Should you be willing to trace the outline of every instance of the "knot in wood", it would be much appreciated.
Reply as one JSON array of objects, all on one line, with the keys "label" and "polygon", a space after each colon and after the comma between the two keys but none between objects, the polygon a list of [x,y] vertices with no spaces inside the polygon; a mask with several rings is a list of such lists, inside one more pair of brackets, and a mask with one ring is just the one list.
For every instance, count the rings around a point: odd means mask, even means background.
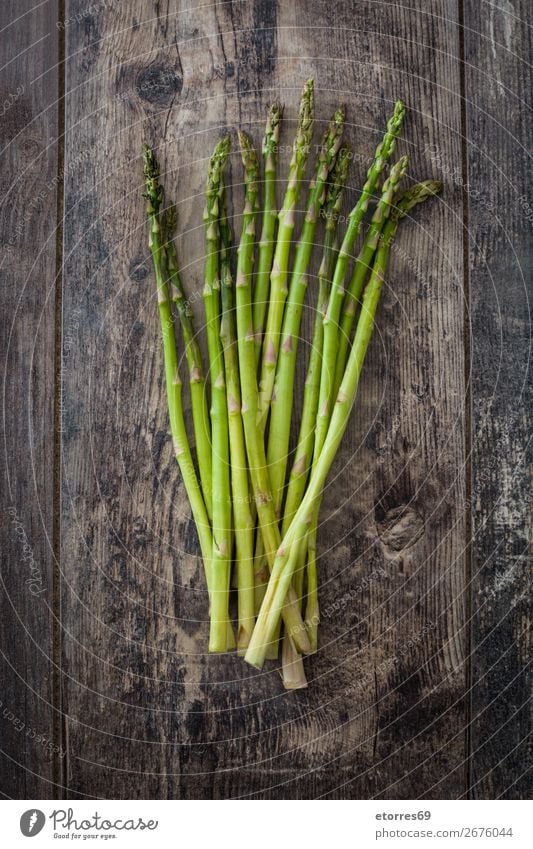
[{"label": "knot in wood", "polygon": [[421,515],[413,508],[409,506],[401,505],[386,511],[376,523],[379,537],[384,547],[394,552],[398,552],[413,546],[420,538],[424,531],[424,521]]}]

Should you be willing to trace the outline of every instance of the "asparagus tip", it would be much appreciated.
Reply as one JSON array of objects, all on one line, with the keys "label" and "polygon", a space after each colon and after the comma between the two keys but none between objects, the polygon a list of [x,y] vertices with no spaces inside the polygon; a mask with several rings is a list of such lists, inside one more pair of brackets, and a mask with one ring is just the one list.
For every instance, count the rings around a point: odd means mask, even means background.
[{"label": "asparagus tip", "polygon": [[311,78],[305,82],[300,101],[299,116],[299,126],[302,130],[306,130],[312,123],[314,112],[314,80]]},{"label": "asparagus tip", "polygon": [[404,155],[392,166],[389,179],[394,182],[398,183],[404,175],[406,171],[408,164],[409,160],[407,155]]},{"label": "asparagus tip", "polygon": [[346,112],[346,104],[340,104],[336,110],[332,119],[336,122],[334,123],[343,125],[345,120]]},{"label": "asparagus tip", "polygon": [[[282,104],[277,101],[270,105],[267,120],[262,151],[264,156],[267,157],[272,154],[275,154],[279,138],[281,121],[283,114],[284,108]],[[275,168],[271,160],[270,165],[271,171]]]},{"label": "asparagus tip", "polygon": [[348,142],[344,142],[341,147],[338,154],[333,172],[333,177],[339,177],[343,181],[345,180],[349,166],[349,163],[352,157],[352,150],[351,146]]},{"label": "asparagus tip", "polygon": [[250,136],[244,131],[239,129],[238,134],[239,142],[241,150],[248,150],[253,148],[253,142]]},{"label": "asparagus tip", "polygon": [[297,131],[293,147],[293,155],[291,167],[296,166],[298,170],[305,167],[309,150],[312,134],[314,114],[314,80],[311,78],[305,82],[300,101]]},{"label": "asparagus tip", "polygon": [[204,220],[206,223],[218,220],[218,199],[219,195],[222,190],[222,175],[229,153],[231,146],[231,139],[228,133],[218,141],[215,147],[209,163],[206,196],[206,207],[204,213]]},{"label": "asparagus tip", "polygon": [[298,128],[295,144],[299,146],[308,144],[310,140],[314,115],[314,79],[308,79],[305,84],[302,92],[299,109]]},{"label": "asparagus tip", "polygon": [[395,116],[403,118],[406,112],[406,106],[405,102],[399,99],[395,102],[394,113]]},{"label": "asparagus tip", "polygon": [[335,111],[329,125],[329,134],[331,138],[331,148],[332,162],[337,154],[341,145],[342,133],[344,129],[344,121],[346,117],[346,107],[343,102]]},{"label": "asparagus tip", "polygon": [[351,147],[348,143],[344,143],[340,148],[331,172],[327,195],[327,202],[328,208],[332,208],[336,203],[345,185],[352,155],[352,151]]},{"label": "asparagus tip", "polygon": [[228,132],[216,144],[213,152],[213,156],[227,157],[229,153],[231,146],[231,138]]},{"label": "asparagus tip", "polygon": [[395,137],[400,132],[406,113],[406,105],[402,100],[398,99],[395,103],[393,114],[390,119],[387,128],[389,133],[393,134]]},{"label": "asparagus tip", "polygon": [[147,144],[143,144],[143,153],[144,175],[146,190],[144,196],[151,205],[156,209],[160,206],[163,198],[163,189],[159,182],[160,174],[160,170],[158,162],[153,150]]},{"label": "asparagus tip", "polygon": [[272,133],[274,129],[278,126],[283,116],[284,106],[279,101],[275,101],[270,105],[269,110],[267,121],[267,134]]},{"label": "asparagus tip", "polygon": [[242,160],[246,170],[252,169],[257,170],[258,166],[257,161],[257,156],[253,141],[249,135],[243,131],[239,129],[238,134]]},{"label": "asparagus tip", "polygon": [[231,148],[231,139],[228,133],[220,139],[215,146],[209,163],[208,176],[208,183],[213,182],[218,184],[222,170],[225,164]]},{"label": "asparagus tip", "polygon": [[325,142],[330,136],[331,140],[339,139],[344,127],[344,124],[346,112],[346,108],[344,104],[341,104],[335,111],[328,125],[325,136]]},{"label": "asparagus tip", "polygon": [[173,202],[163,211],[161,224],[165,243],[173,234],[177,225],[177,213],[175,204]]},{"label": "asparagus tip", "polygon": [[154,152],[147,143],[142,144],[144,168],[144,172],[146,179],[150,178],[159,177],[159,166],[156,158]]},{"label": "asparagus tip", "polygon": [[340,147],[342,134],[344,127],[345,114],[346,110],[344,105],[340,105],[336,110],[331,119],[324,135],[322,146],[322,158],[326,160],[328,168],[332,167]]},{"label": "asparagus tip", "polygon": [[393,212],[393,216],[398,219],[405,217],[417,204],[424,202],[432,197],[436,196],[442,190],[442,182],[435,180],[426,180],[411,187],[402,193],[397,203]]}]

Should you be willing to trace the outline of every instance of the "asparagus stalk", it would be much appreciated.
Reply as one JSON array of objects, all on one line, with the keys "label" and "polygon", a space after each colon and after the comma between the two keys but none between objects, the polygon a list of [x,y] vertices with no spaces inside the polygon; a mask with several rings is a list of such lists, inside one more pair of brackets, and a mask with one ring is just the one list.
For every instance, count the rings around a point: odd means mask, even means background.
[{"label": "asparagus stalk", "polygon": [[259,531],[256,538],[254,558],[254,572],[255,594],[255,608],[257,613],[263,600],[269,575],[267,558],[265,552],[262,535]]},{"label": "asparagus stalk", "polygon": [[212,479],[211,432],[202,356],[195,331],[191,309],[182,284],[173,236],[176,226],[177,218],[175,205],[171,204],[163,213],[162,222],[171,294],[179,316],[189,375],[193,421],[196,445],[196,453],[203,495],[208,515],[212,520],[212,495],[211,491]]},{"label": "asparagus stalk", "polygon": [[396,139],[402,126],[405,113],[405,106],[402,101],[397,101],[393,114],[388,123],[386,133],[375,153],[374,159],[367,173],[367,178],[357,203],[350,214],[347,229],[339,252],[331,289],[327,312],[324,321],[323,365],[321,375],[318,413],[315,437],[315,458],[319,456],[327,431],[332,408],[336,353],[338,341],[338,322],[344,296],[344,284],[353,247],[357,238],[362,220],[386,164],[395,149]]},{"label": "asparagus stalk", "polygon": [[[275,243],[276,224],[278,219],[276,194],[277,156],[283,106],[275,102],[269,109],[262,151],[264,164],[264,195],[262,231],[259,244],[258,263],[255,279],[254,296],[252,308],[255,343],[256,367],[259,363],[268,304],[270,280]],[[268,574],[262,535],[257,534],[254,564],[255,606],[257,612],[264,596]],[[274,643],[268,656],[277,654],[277,643]]]},{"label": "asparagus stalk", "polygon": [[352,328],[358,303],[385,223],[389,216],[393,199],[397,193],[399,184],[405,173],[407,165],[407,157],[402,157],[392,166],[389,176],[383,186],[381,196],[373,215],[361,250],[355,263],[350,282],[343,301],[341,326],[338,340],[338,344],[333,395],[335,397],[341,382],[346,362],[346,357]]},{"label": "asparagus stalk", "polygon": [[259,399],[258,404],[259,424],[263,433],[266,425],[274,382],[280,339],[280,335],[286,298],[288,293],[287,281],[290,249],[295,223],[295,217],[301,185],[308,156],[312,132],[314,108],[314,87],[313,80],[308,80],[305,84],[300,103],[299,119],[289,172],[289,177],[284,202],[279,214],[279,227],[270,280],[270,294],[265,336],[263,341]]},{"label": "asparagus stalk", "polygon": [[[398,187],[407,167],[407,157],[403,157],[391,167],[390,174],[383,186],[382,193],[371,221],[370,227],[359,255],[355,263],[350,283],[344,299],[344,323],[343,328],[346,335],[339,338],[333,392],[333,398],[337,396],[346,363],[346,356],[356,305],[360,298],[385,221],[388,217],[393,199],[397,195]],[[316,651],[319,616],[319,610],[317,590],[318,584],[316,569],[316,543],[321,497],[319,497],[315,506],[307,543],[308,565],[307,571],[308,579],[308,591],[305,618],[312,647]]]},{"label": "asparagus stalk", "polygon": [[441,186],[433,180],[411,187],[403,194],[384,229],[381,243],[376,253],[369,281],[364,292],[362,306],[353,343],[322,451],[312,472],[306,493],[280,546],[271,574],[267,590],[245,658],[252,665],[261,668],[264,661],[264,648],[276,626],[280,609],[290,585],[298,558],[300,544],[307,534],[313,515],[315,501],[319,496],[347,425],[355,397],[364,360],[373,329],[376,311],[385,275],[390,249],[399,221],[417,204],[436,194]]},{"label": "asparagus stalk", "polygon": [[[251,483],[258,511],[259,527],[256,542],[256,554],[254,560],[254,613],[258,611],[265,591],[268,577],[268,558],[265,552],[263,537],[270,533],[270,545],[276,546],[280,543],[265,526],[264,521],[271,523],[272,518],[267,507],[258,506],[271,500],[265,454],[261,436],[255,429],[253,409],[257,409],[258,390],[250,352],[251,331],[256,342],[255,330],[256,326],[250,292],[251,286],[250,282],[253,268],[255,232],[257,218],[259,169],[253,144],[245,133],[240,133],[239,137],[244,168],[246,192],[241,239],[238,254],[239,259],[237,273],[236,291],[237,311],[237,331],[239,347],[239,367],[241,380],[242,414],[248,453]],[[251,323],[244,323],[249,311],[252,316]],[[261,517],[263,513],[263,524],[261,529]]]},{"label": "asparagus stalk", "polygon": [[230,137],[226,136],[217,143],[209,164],[204,219],[206,238],[205,280],[203,294],[204,298],[211,385],[213,536],[211,613],[209,650],[213,652],[224,652],[228,649],[227,638],[230,625],[229,610],[229,600],[231,561],[231,498],[230,485],[228,416],[223,355],[220,337],[220,313],[219,222],[221,195],[223,191],[222,176],[230,148]]},{"label": "asparagus stalk", "polygon": [[262,150],[264,165],[264,189],[262,230],[259,245],[258,261],[255,282],[253,308],[253,321],[255,337],[256,364],[259,362],[268,303],[270,279],[275,243],[275,237],[277,220],[276,183],[278,144],[283,108],[279,103],[273,103],[269,110]]},{"label": "asparagus stalk", "polygon": [[[316,554],[319,510],[319,505],[314,511],[306,543],[307,561],[307,592],[305,612],[305,623],[311,646],[312,652],[316,652],[318,647],[318,627],[320,619],[318,595],[318,579]],[[321,502],[321,497],[318,498],[319,502]]]},{"label": "asparagus stalk", "polygon": [[231,468],[231,476],[236,555],[235,554],[238,597],[238,621],[237,644],[238,653],[243,654],[249,642],[255,621],[254,571],[253,566],[254,524],[251,511],[245,443],[241,411],[241,397],[234,306],[233,280],[230,265],[231,236],[224,195],[222,199],[220,220],[221,250],[220,256],[222,312],[221,331],[227,387],[227,403]]},{"label": "asparagus stalk", "polygon": [[181,381],[179,376],[171,306],[166,276],[165,260],[161,237],[160,210],[163,200],[163,191],[160,181],[159,166],[154,154],[148,146],[143,145],[144,173],[146,190],[145,194],[149,224],[149,245],[154,265],[163,348],[168,409],[174,452],[190,503],[200,542],[208,590],[211,591],[212,534],[205,504],[196,475],[185,426],[181,394]]},{"label": "asparagus stalk", "polygon": [[[245,133],[240,132],[239,136],[245,176],[245,203],[236,277],[236,306],[239,366],[241,385],[242,413],[250,475],[252,482],[259,523],[269,564],[273,564],[280,540],[280,536],[273,505],[263,440],[257,421],[258,401],[258,391],[255,368],[255,349],[251,294],[251,281],[253,265],[256,221],[258,206],[258,168],[257,157],[251,141]],[[288,632],[295,635],[294,640],[299,650],[306,652],[310,647],[300,613],[298,601],[293,593],[289,593],[283,608],[283,616]]]},{"label": "asparagus stalk", "polygon": [[296,249],[282,328],[281,341],[271,405],[271,414],[267,453],[271,484],[276,512],[280,516],[287,461],[292,413],[292,403],[298,343],[304,297],[307,289],[307,271],[311,256],[319,214],[324,201],[326,182],[339,150],[344,124],[345,109],[341,107],[334,114],[325,133],[317,163],[315,176],[310,188],[305,218],[300,239]]},{"label": "asparagus stalk", "polygon": [[336,258],[336,225],[341,210],[343,191],[347,176],[352,151],[345,145],[339,152],[331,177],[325,208],[325,226],[323,255],[318,274],[319,284],[317,310],[315,316],[311,349],[305,382],[300,430],[288,487],[282,526],[282,535],[285,533],[302,498],[313,454],[314,432],[318,405],[323,339],[323,319],[325,315]]},{"label": "asparagus stalk", "polygon": [[[262,534],[260,531],[256,538],[254,558],[254,582],[255,610],[256,616],[259,611],[265,594],[269,575],[269,560],[266,554]],[[279,632],[281,628],[281,620],[278,629],[268,648],[266,658],[268,660],[274,660],[278,658],[279,650]],[[272,558],[269,559],[272,563]]]},{"label": "asparagus stalk", "polygon": [[[325,314],[337,254],[336,235],[336,225],[341,209],[343,192],[352,152],[348,146],[343,146],[340,150],[331,175],[331,181],[328,188],[325,210],[325,227],[323,255],[318,275],[319,283],[317,310],[315,316],[312,344],[304,390],[301,422],[294,463],[290,475],[282,527],[282,537],[286,532],[303,496],[313,453],[315,424],[317,412],[322,358],[323,332],[323,318]],[[307,595],[305,620],[312,651],[316,651],[316,627],[311,627],[317,615],[317,601],[316,550],[310,546],[307,561]],[[303,544],[300,560],[294,578],[294,586],[298,597],[302,597],[304,571],[307,549]],[[288,673],[284,677],[290,682],[292,668],[290,650],[284,645],[282,656]]]}]

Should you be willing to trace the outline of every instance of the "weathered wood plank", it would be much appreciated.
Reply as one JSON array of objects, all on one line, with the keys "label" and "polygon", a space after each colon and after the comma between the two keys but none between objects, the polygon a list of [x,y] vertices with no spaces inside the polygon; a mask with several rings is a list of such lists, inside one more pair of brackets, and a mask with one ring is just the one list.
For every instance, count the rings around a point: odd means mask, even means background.
[{"label": "weathered wood plank", "polygon": [[2,481],[0,499],[2,564],[1,568],[0,669],[2,688],[0,699],[0,788],[3,795],[12,798],[45,798],[55,795],[58,776],[59,740],[54,733],[52,615],[54,600],[53,586],[54,382],[57,172],[58,72],[57,5],[54,1],[38,5],[26,0],[7,0],[2,5],[2,35],[0,41],[0,181],[2,246],[0,257],[1,295],[1,359],[3,367]]},{"label": "weathered wood plank", "polygon": [[[336,3],[334,20],[326,2],[217,4],[162,14],[159,4],[138,1],[86,11],[83,2],[67,2],[67,163],[87,151],[66,187],[64,322],[79,325],[64,370],[63,566],[64,654],[70,792],[72,796],[143,797],[452,797],[464,793],[464,483],[463,402],[464,398],[461,191],[451,181],[443,198],[403,227],[394,254],[393,268],[351,432],[327,492],[321,530],[323,627],[321,651],[308,662],[309,690],[283,694],[275,668],[254,674],[237,659],[206,656],[207,604],[197,543],[168,438],[153,282],[147,255],[139,148],[143,136],[157,147],[167,184],[177,196],[186,281],[197,309],[202,275],[203,237],[201,225],[206,158],[223,127],[245,126],[259,141],[267,102],[278,92],[288,104],[284,140],[290,141],[299,90],[308,75],[316,77],[319,118],[324,122],[340,98],[349,104],[349,136],[355,146],[352,199],[396,96],[404,96],[411,110],[402,149],[412,154],[412,177],[438,175],[427,150],[438,143],[451,161],[461,160],[457,25],[453,22],[455,3],[438,2],[438,17],[397,5]],[[241,182],[238,156],[233,155],[233,181]]]},{"label": "weathered wood plank", "polygon": [[528,545],[531,538],[531,489],[529,484],[532,395],[529,368],[531,353],[531,154],[533,138],[528,97],[532,89],[530,10],[525,2],[485,4],[465,3],[466,104],[468,148],[469,260],[471,288],[472,408],[472,612],[473,618],[472,661],[471,791],[474,798],[524,798],[529,794],[527,737],[531,732],[530,710],[531,680],[526,667],[531,661],[531,576],[528,567]]}]

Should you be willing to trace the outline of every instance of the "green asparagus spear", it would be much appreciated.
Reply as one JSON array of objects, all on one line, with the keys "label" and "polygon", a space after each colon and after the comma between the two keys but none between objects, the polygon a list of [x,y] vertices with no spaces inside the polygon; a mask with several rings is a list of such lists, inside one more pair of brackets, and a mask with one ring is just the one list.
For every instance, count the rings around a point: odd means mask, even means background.
[{"label": "green asparagus spear", "polygon": [[197,457],[203,494],[208,516],[212,520],[212,496],[211,491],[212,479],[211,434],[209,414],[202,357],[195,330],[189,302],[184,291],[179,270],[176,250],[173,239],[177,218],[175,205],[171,204],[163,213],[162,222],[171,294],[179,315],[188,368]]},{"label": "green asparagus spear", "polygon": [[323,255],[318,274],[319,282],[318,300],[309,361],[304,390],[301,422],[294,463],[290,475],[282,526],[282,535],[286,531],[299,504],[303,495],[313,454],[314,432],[317,412],[322,356],[323,332],[323,318],[325,314],[337,254],[336,247],[336,226],[341,210],[343,191],[346,180],[351,157],[351,149],[345,145],[340,151],[331,177],[324,214],[326,223],[325,227]]},{"label": "green asparagus spear", "polygon": [[314,85],[312,80],[308,80],[305,84],[300,103],[299,119],[289,172],[289,177],[284,202],[279,214],[279,227],[270,280],[270,294],[265,336],[263,342],[259,399],[258,403],[259,423],[261,430],[265,430],[274,382],[285,303],[288,292],[287,284],[290,248],[295,224],[295,217],[301,185],[308,156],[312,133],[314,109]]},{"label": "green asparagus spear", "polygon": [[278,103],[274,103],[269,110],[263,143],[264,179],[263,220],[259,249],[253,301],[253,319],[255,338],[256,363],[259,362],[268,303],[270,280],[275,243],[276,226],[278,217],[277,213],[276,190],[277,158],[280,128],[284,108]]},{"label": "green asparagus spear", "polygon": [[213,652],[224,652],[228,649],[227,637],[230,623],[229,612],[229,599],[231,564],[231,495],[230,486],[228,418],[224,364],[220,333],[220,274],[219,261],[220,241],[219,222],[221,195],[223,191],[222,176],[230,148],[230,139],[228,135],[217,143],[209,164],[204,221],[206,237],[204,296],[211,388],[212,472],[213,532],[211,619],[209,650]]},{"label": "green asparagus spear", "polygon": [[[303,496],[312,459],[314,442],[314,432],[317,412],[322,358],[323,330],[323,318],[325,314],[337,255],[336,224],[341,212],[342,198],[351,156],[351,149],[345,145],[339,152],[328,187],[325,210],[325,229],[323,255],[318,275],[319,281],[318,301],[315,316],[312,343],[304,389],[301,424],[294,461],[289,480],[282,527],[282,537],[288,528]],[[309,548],[307,570],[308,579],[305,623],[314,621],[317,603],[316,592],[316,563],[315,550]],[[294,576],[294,584],[297,595],[301,598],[307,549],[304,545],[301,560]],[[315,629],[307,626],[312,650],[316,651]]]},{"label": "green asparagus spear", "polygon": [[[269,563],[273,563],[280,540],[279,530],[274,510],[262,435],[257,422],[258,392],[255,368],[254,334],[251,295],[251,281],[253,265],[253,252],[255,241],[255,228],[258,206],[258,168],[257,157],[251,141],[245,133],[240,132],[239,136],[245,176],[245,203],[236,277],[236,304],[239,368],[241,383],[242,414],[249,467],[260,528],[265,544],[265,550]],[[290,592],[283,607],[283,617],[288,631],[295,634],[294,638],[298,648],[305,653],[310,648],[296,597]]]},{"label": "green asparagus spear", "polygon": [[227,388],[227,401],[231,471],[232,496],[236,552],[235,556],[238,597],[238,617],[237,648],[239,654],[243,654],[249,642],[255,621],[255,602],[253,560],[254,523],[252,518],[245,445],[241,409],[241,398],[234,305],[233,281],[230,263],[231,233],[228,221],[224,194],[222,199],[220,220],[221,250],[220,258],[222,311],[221,330]]}]

